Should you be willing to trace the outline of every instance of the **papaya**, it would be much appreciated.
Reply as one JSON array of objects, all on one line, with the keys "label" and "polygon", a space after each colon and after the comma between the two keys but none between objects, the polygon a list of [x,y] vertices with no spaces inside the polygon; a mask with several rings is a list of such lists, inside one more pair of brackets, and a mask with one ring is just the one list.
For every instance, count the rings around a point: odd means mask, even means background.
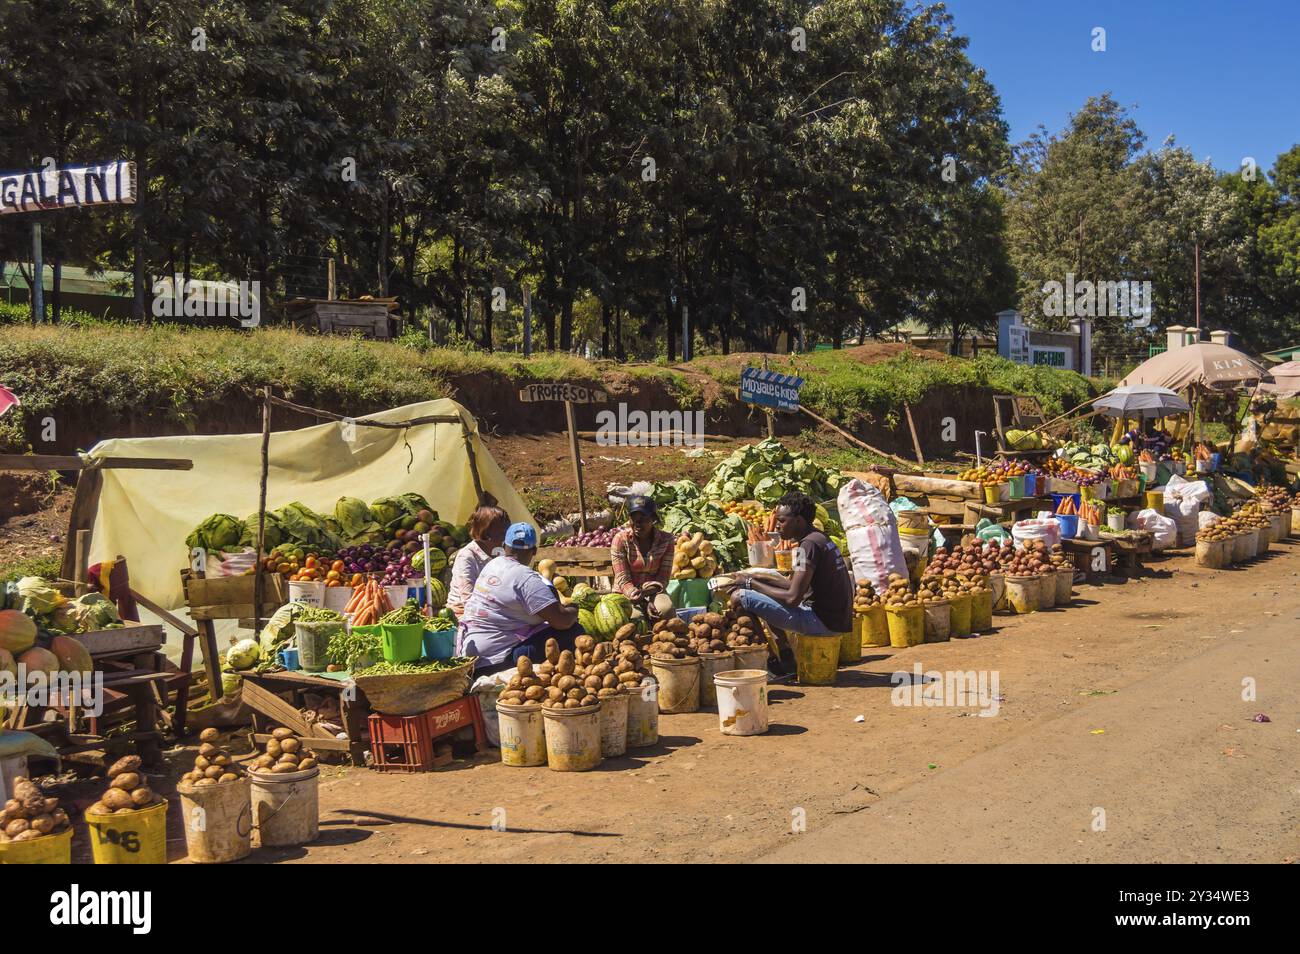
[{"label": "papaya", "polygon": [[51,640],[50,651],[57,657],[60,671],[77,672],[92,672],[94,667],[90,654],[82,642],[71,636],[63,635],[57,635]]},{"label": "papaya", "polygon": [[25,666],[28,672],[42,671],[48,674],[53,674],[59,671],[60,666],[58,658],[51,651],[38,647],[33,647],[17,657],[17,663]]},{"label": "papaya", "polygon": [[32,648],[36,641],[37,630],[34,620],[21,611],[12,609],[8,610],[0,610],[0,647],[15,655],[21,654]]},{"label": "papaya", "polygon": [[6,649],[0,648],[0,673],[7,673],[12,676],[16,675],[16,661],[13,655]]}]

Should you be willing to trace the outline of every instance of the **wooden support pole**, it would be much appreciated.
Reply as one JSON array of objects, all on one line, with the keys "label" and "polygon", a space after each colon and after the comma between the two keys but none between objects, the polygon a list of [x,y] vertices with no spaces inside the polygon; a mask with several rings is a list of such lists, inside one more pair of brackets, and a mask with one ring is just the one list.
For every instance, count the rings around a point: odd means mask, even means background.
[{"label": "wooden support pole", "polygon": [[260,473],[258,527],[256,542],[255,579],[254,584],[254,628],[255,638],[260,638],[262,623],[261,613],[265,587],[265,567],[264,563],[267,490],[269,475],[269,453],[271,410],[271,393],[268,387],[261,390],[262,408],[261,469]]},{"label": "wooden support pole", "polygon": [[477,464],[476,454],[473,445],[473,435],[470,427],[462,420],[462,435],[470,468],[477,506],[485,506],[485,496]]},{"label": "wooden support pole", "polygon": [[573,401],[565,400],[565,409],[574,474],[578,493],[579,503],[580,526],[583,533],[587,532],[588,528],[581,460],[579,451]]},{"label": "wooden support pole", "polygon": [[814,420],[830,428],[852,443],[874,454],[894,461],[905,468],[911,469],[914,465],[902,458],[879,449],[872,446],[825,418],[810,410],[805,406],[801,405],[800,410]]},{"label": "wooden support pole", "polygon": [[914,421],[910,408],[910,404],[904,400],[904,406],[905,414],[914,448],[917,463],[922,467],[926,466]]},{"label": "wooden support pole", "polygon": [[[60,574],[62,578],[75,580],[77,571],[76,563],[77,559],[76,548],[79,530],[92,533],[103,483],[102,471],[98,465],[85,468],[80,474],[75,488]],[[88,536],[84,543],[88,553],[92,538]]]},{"label": "wooden support pole", "polygon": [[79,530],[76,532],[75,545],[74,596],[81,596],[87,591],[88,560],[91,530]]}]

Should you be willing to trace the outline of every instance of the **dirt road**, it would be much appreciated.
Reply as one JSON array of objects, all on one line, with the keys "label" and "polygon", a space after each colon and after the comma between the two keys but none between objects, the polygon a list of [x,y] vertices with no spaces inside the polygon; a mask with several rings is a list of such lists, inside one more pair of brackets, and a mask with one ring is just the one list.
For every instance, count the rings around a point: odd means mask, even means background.
[{"label": "dirt road", "polygon": [[[1297,821],[1300,667],[1294,644],[1300,612],[1300,542],[1291,542],[1243,570],[1203,570],[1181,555],[1152,564],[1150,576],[1124,584],[1077,588],[1075,606],[1022,617],[994,617],[998,631],[982,638],[878,652],[827,688],[774,687],[771,733],[755,738],[723,738],[712,713],[662,717],[662,744],[581,775],[506,768],[485,757],[427,775],[394,776],[353,769],[328,769],[321,786],[322,839],[304,851],[255,853],[253,860],[316,862],[578,861],[927,860],[1238,860],[1281,861],[1300,855]],[[891,704],[891,673],[927,670],[997,672],[998,715],[981,718],[973,707],[911,707]],[[1257,701],[1242,700],[1242,679],[1256,679]],[[1091,828],[1097,808],[1105,810],[1105,831]],[[1272,717],[1268,725],[1250,721],[1260,711]]]}]

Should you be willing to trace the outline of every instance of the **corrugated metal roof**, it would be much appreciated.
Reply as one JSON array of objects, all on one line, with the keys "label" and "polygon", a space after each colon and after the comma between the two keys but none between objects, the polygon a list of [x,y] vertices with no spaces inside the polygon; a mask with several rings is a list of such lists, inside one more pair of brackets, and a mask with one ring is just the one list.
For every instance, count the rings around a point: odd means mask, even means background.
[{"label": "corrugated metal roof", "polygon": [[[66,293],[125,298],[132,297],[132,274],[124,271],[108,270],[92,273],[86,268],[64,265],[61,271],[60,287]],[[5,262],[0,270],[0,288],[28,289],[28,285],[17,263]],[[47,265],[43,271],[42,284],[46,290],[53,290],[53,270]]]}]

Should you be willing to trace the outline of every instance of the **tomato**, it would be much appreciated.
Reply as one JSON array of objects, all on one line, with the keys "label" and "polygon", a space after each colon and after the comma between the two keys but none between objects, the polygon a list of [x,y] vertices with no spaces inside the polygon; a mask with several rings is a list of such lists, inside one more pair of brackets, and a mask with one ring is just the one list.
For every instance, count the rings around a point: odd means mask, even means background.
[{"label": "tomato", "polygon": [[330,569],[332,571],[342,573],[345,569],[345,563],[341,560],[336,560],[331,564]]},{"label": "tomato", "polygon": [[316,568],[318,564],[315,556],[308,556],[305,561],[304,565],[308,568]]},{"label": "tomato", "polygon": [[292,566],[288,563],[281,563],[276,566],[276,571],[285,575],[292,573]]},{"label": "tomato", "polygon": [[340,573],[336,570],[331,570],[325,576],[326,580],[331,581],[337,581],[341,579]]}]

